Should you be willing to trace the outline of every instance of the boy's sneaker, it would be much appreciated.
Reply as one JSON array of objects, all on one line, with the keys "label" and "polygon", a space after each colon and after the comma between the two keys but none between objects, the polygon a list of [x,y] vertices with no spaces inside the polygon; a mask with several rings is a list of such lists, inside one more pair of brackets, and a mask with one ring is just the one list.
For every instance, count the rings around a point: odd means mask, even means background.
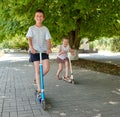
[{"label": "boy's sneaker", "polygon": [[36,94],[38,99],[42,98],[41,97],[41,91],[36,90]]}]

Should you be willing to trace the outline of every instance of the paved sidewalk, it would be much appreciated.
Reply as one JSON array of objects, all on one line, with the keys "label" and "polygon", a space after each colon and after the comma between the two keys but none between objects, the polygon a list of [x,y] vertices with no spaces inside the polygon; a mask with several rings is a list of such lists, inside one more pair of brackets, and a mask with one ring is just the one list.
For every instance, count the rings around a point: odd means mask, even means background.
[{"label": "paved sidewalk", "polygon": [[79,58],[83,58],[84,59],[97,61],[107,63],[118,65],[120,65],[120,52],[114,53],[107,51],[100,51],[97,53],[88,53],[84,54],[86,53],[81,54],[83,53],[79,54]]},{"label": "paved sidewalk", "polygon": [[58,66],[57,65],[55,60],[50,60],[51,65],[51,69],[47,76],[45,76],[45,90],[47,105],[47,110],[45,111],[42,110],[39,105],[35,103],[34,92],[35,88],[37,87],[33,84],[34,76],[34,69],[33,64],[28,62],[28,55],[24,54],[6,54],[6,55],[0,58],[0,117],[120,117],[120,77],[118,76],[111,75],[92,71],[73,66],[74,77],[75,79],[76,85],[70,84],[61,80],[56,80],[54,77]]}]

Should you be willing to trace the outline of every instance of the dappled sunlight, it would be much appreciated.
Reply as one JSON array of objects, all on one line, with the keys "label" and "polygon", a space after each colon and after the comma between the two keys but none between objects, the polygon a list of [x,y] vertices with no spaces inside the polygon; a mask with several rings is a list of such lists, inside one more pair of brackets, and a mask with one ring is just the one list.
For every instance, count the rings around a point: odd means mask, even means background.
[{"label": "dappled sunlight", "polygon": [[5,67],[5,69],[11,69],[15,71],[17,71],[22,70],[15,67],[13,68],[9,67]]},{"label": "dappled sunlight", "polygon": [[0,95],[0,99],[3,99],[7,97],[3,95],[1,97]]},{"label": "dappled sunlight", "polygon": [[111,101],[107,102],[112,105],[116,105],[120,103],[119,102]]},{"label": "dappled sunlight", "polygon": [[120,88],[116,88],[116,90],[112,90],[112,93],[119,95],[120,95]]},{"label": "dappled sunlight", "polygon": [[110,56],[120,56],[120,52],[117,52],[113,53],[109,51],[99,51],[99,53],[98,51],[99,55]]},{"label": "dappled sunlight", "polygon": [[[97,58],[101,57],[106,58],[104,57],[110,57],[111,58],[116,56],[116,57],[120,58],[120,52],[118,53],[108,53],[102,52],[104,53],[82,53],[84,54],[80,53],[79,54],[78,56],[81,58],[82,57],[93,57]],[[103,58],[101,58],[101,59],[102,59]]]},{"label": "dappled sunlight", "polygon": [[18,71],[21,69],[15,68],[13,68],[13,70]]},{"label": "dappled sunlight", "polygon": [[87,72],[91,70],[84,69],[80,69],[80,72]]},{"label": "dappled sunlight", "polygon": [[112,63],[112,61],[106,61],[104,62],[111,63]]},{"label": "dappled sunlight", "polygon": [[88,54],[78,54],[79,58],[84,57],[90,57],[92,55]]},{"label": "dappled sunlight", "polygon": [[102,117],[100,113],[98,114],[94,115],[96,116],[90,116],[93,117]]},{"label": "dappled sunlight", "polygon": [[21,54],[6,54],[0,58],[0,61],[12,61],[10,62],[23,61],[28,60],[28,55],[26,53],[26,57],[24,54],[24,56]]},{"label": "dappled sunlight", "polygon": [[33,67],[33,65],[31,64],[24,64],[24,66]]},{"label": "dappled sunlight", "polygon": [[57,54],[59,53],[55,52],[52,52],[54,53],[50,53],[49,56],[50,59],[56,59],[57,58]]},{"label": "dappled sunlight", "polygon": [[104,102],[104,105],[110,104],[111,105],[119,105],[120,103],[120,102],[116,101],[113,101],[111,100],[107,102]]},{"label": "dappled sunlight", "polygon": [[120,93],[120,89],[115,89],[118,90]]}]

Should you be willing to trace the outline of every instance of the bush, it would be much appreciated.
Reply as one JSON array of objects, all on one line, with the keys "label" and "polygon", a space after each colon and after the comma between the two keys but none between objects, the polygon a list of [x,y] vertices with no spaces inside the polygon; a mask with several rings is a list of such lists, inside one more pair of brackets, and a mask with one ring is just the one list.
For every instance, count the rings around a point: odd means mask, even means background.
[{"label": "bush", "polygon": [[90,45],[94,46],[93,47],[93,48],[97,48],[99,50],[106,50],[116,52],[120,52],[120,38],[118,37],[114,38],[101,38],[100,40],[96,40],[92,42],[90,42]]},{"label": "bush", "polygon": [[120,52],[120,38],[114,38],[112,41],[111,47],[111,51]]},{"label": "bush", "polygon": [[12,39],[10,40],[3,40],[2,44],[1,45],[2,48],[17,49],[20,49],[25,50],[23,49],[27,50],[28,48],[28,44],[27,39],[22,37],[23,36],[17,36]]}]

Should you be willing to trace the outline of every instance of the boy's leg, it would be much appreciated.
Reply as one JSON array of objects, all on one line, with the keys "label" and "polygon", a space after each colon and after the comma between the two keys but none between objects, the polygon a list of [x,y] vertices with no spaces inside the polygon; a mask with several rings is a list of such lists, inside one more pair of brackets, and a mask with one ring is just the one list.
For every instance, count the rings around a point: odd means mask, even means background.
[{"label": "boy's leg", "polygon": [[50,66],[49,59],[44,59],[43,61],[42,59],[43,69],[43,75],[45,75],[49,72]]},{"label": "boy's leg", "polygon": [[[38,61],[34,61],[35,72],[36,78],[37,88],[38,86],[37,90],[40,91],[41,90],[40,87],[40,72],[39,74],[40,70],[39,72],[39,66],[40,62]],[[50,67],[49,62],[49,61],[50,60],[46,59],[42,61],[43,63],[43,73],[45,76],[48,72]]]},{"label": "boy's leg", "polygon": [[41,62],[37,61],[34,61],[35,73],[37,86],[38,87],[37,90],[40,91],[40,78],[39,67],[39,63]]}]

